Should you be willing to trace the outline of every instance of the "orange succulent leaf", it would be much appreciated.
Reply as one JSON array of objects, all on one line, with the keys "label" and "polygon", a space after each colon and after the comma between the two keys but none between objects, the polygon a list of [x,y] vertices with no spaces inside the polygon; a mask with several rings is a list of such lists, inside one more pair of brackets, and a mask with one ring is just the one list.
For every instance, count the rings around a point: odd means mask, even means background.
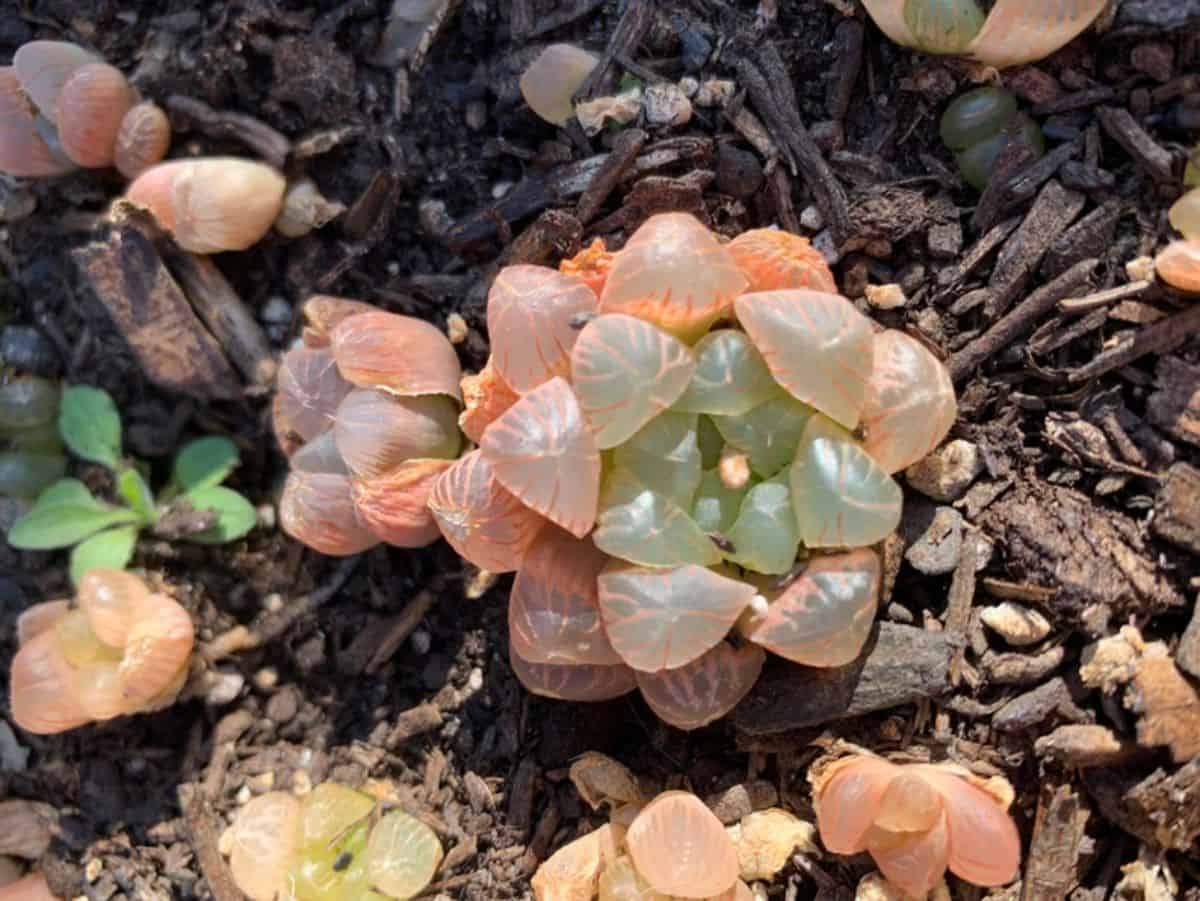
[{"label": "orange succulent leaf", "polygon": [[807,289],[836,294],[838,289],[835,279],[823,255],[813,247],[807,238],[776,229],[755,229],[743,233],[725,246],[749,281],[746,293],[795,289]]},{"label": "orange succulent leaf", "polygon": [[601,469],[599,451],[572,389],[564,379],[556,377],[531,390],[489,426],[483,436],[480,447],[485,457],[492,466],[497,480],[525,504],[578,537],[586,535],[595,521],[598,506]]},{"label": "orange succulent leaf", "polygon": [[739,871],[738,857],[733,843],[721,822],[701,800],[689,792],[669,791],[659,795],[643,808],[630,826],[626,836],[626,842],[637,871],[655,891],[667,895],[689,898],[708,898],[722,895],[737,883]]},{"label": "orange succulent leaf", "polygon": [[599,309],[603,313],[622,313],[648,321],[686,341],[697,339],[718,319],[729,314],[734,299],[746,290],[747,280],[726,247],[692,215],[681,213],[666,213],[653,216],[640,227],[616,256],[601,296]]},{"label": "orange succulent leaf", "polygon": [[510,644],[516,654],[531,663],[576,665],[580,664],[613,665],[623,662],[610,643],[602,622],[597,597],[597,576],[609,558],[594,546],[590,538],[579,539],[551,524],[546,524],[526,551],[511,592],[508,612]]},{"label": "orange succulent leaf", "polygon": [[20,728],[35,734],[55,734],[75,728],[91,720],[75,696],[73,672],[59,647],[55,628],[51,628],[37,634],[22,645],[13,659],[9,680],[10,708],[13,720]]},{"label": "orange succulent leaf", "polygon": [[302,446],[332,426],[337,408],[353,386],[341,376],[332,353],[326,348],[297,347],[287,352],[283,357],[278,373],[272,408],[274,433],[283,451],[291,457]]},{"label": "orange succulent leaf", "polygon": [[360,522],[383,542],[402,548],[418,548],[433,543],[441,533],[427,502],[434,483],[455,462],[450,460],[417,458],[406,461],[387,474],[369,479],[352,479],[352,499]]},{"label": "orange succulent leaf", "polygon": [[1106,0],[1065,0],[1055,3],[1047,3],[1042,0],[998,0],[989,14],[983,27],[968,47],[968,55],[988,66],[1002,68],[1036,62],[1063,47],[1087,28],[1106,6]]},{"label": "orange succulent leaf", "polygon": [[596,295],[583,279],[541,266],[521,264],[506,267],[498,273],[489,292],[487,304],[488,333],[492,351],[492,363],[500,376],[517,394],[527,393],[552,378],[569,375],[571,350],[579,334],[577,318],[594,313],[597,304]]},{"label": "orange succulent leaf", "polygon": [[485,366],[478,374],[465,374],[460,383],[465,407],[459,418],[459,427],[472,442],[479,443],[486,428],[516,402],[521,397],[502,380],[496,371],[493,361],[490,356]]},{"label": "orange succulent leaf", "polygon": [[378,539],[359,518],[353,499],[351,478],[348,474],[327,472],[308,472],[294,468],[287,477],[279,504],[280,525],[287,534],[319,552],[332,556],[348,556],[362,551],[378,543]]},{"label": "orange succulent leaf", "polygon": [[565,274],[577,276],[587,284],[598,297],[603,289],[615,255],[606,249],[603,239],[596,237],[589,246],[581,250],[575,256],[560,261],[559,270]]},{"label": "orange succulent leaf", "polygon": [[569,701],[590,702],[609,700],[627,694],[637,687],[633,669],[623,665],[565,665],[532,663],[525,660],[510,647],[510,663],[514,673],[525,688],[533,694]]},{"label": "orange succulent leaf", "polygon": [[16,624],[16,631],[18,646],[23,645],[39,634],[51,628],[70,611],[70,602],[66,600],[55,600],[36,604],[28,608],[19,615]]},{"label": "orange succulent leaf", "polygon": [[1168,285],[1189,294],[1200,294],[1200,239],[1174,241],[1155,257],[1155,268],[1159,278]]},{"label": "orange succulent leaf", "polygon": [[414,317],[376,311],[350,316],[341,320],[333,329],[330,336],[330,346],[342,377],[356,386],[377,389],[404,396],[443,394],[461,400],[460,386],[461,368],[456,352],[446,336],[432,324]]},{"label": "orange succulent leaf", "polygon": [[303,304],[302,311],[305,321],[305,326],[302,337],[305,345],[311,347],[323,347],[329,345],[332,331],[343,320],[357,314],[371,312],[379,312],[378,308],[366,302],[330,295],[314,294]]},{"label": "orange succulent leaf", "polygon": [[58,896],[51,892],[44,876],[40,873],[30,873],[11,883],[0,887],[0,901],[59,901]]},{"label": "orange succulent leaf", "polygon": [[681,730],[693,730],[720,719],[735,707],[756,683],[766,659],[765,651],[749,643],[737,648],[724,639],[699,657],[682,667],[650,673],[638,671],[636,675],[639,688],[646,702],[660,719]]}]

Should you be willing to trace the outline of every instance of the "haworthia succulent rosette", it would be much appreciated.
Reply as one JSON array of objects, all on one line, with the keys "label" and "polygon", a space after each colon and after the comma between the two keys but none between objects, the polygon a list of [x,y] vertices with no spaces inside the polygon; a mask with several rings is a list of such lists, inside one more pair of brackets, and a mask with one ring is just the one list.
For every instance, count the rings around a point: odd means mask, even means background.
[{"label": "haworthia succulent rosette", "polygon": [[697,441],[697,416],[667,411],[655,417],[627,441],[613,450],[612,459],[614,467],[629,472],[645,485],[650,485],[685,511],[690,509],[701,477],[701,456]]},{"label": "haworthia succulent rosette", "polygon": [[639,565],[655,567],[672,567],[691,563],[703,566],[720,563],[721,555],[715,544],[699,527],[687,512],[664,495],[649,488],[629,472],[617,468],[606,477],[600,501],[600,510],[592,537],[597,547],[610,555]]},{"label": "haworthia succulent rosette", "polygon": [[676,411],[727,415],[744,413],[779,391],[779,387],[772,377],[761,355],[744,332],[731,329],[723,329],[708,334],[695,345],[696,368],[686,390],[674,405]]}]

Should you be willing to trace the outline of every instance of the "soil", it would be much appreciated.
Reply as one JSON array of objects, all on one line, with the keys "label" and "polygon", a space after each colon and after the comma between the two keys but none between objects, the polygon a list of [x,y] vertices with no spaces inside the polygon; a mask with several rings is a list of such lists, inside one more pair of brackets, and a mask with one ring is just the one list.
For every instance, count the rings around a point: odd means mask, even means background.
[{"label": "soil", "polygon": [[[1089,689],[1078,675],[1086,646],[1128,624],[1168,646],[1195,705],[1200,623],[1187,630],[1200,583],[1200,367],[1196,307],[1159,285],[1129,286],[1126,264],[1169,241],[1167,217],[1198,122],[1188,97],[1200,88],[1200,5],[1192,0],[1127,0],[1055,57],[1003,76],[1047,130],[1049,162],[1009,159],[1011,178],[981,197],[963,184],[936,128],[946,101],[991,75],[963,61],[926,57],[888,43],[852,0],[460,0],[417,62],[379,58],[386,0],[242,0],[226,4],[92,0],[5,0],[0,6],[0,58],[35,36],[91,45],[174,113],[174,153],[273,155],[351,208],[344,218],[297,241],[275,237],[215,262],[278,351],[299,334],[299,304],[313,291],[352,296],[438,323],[457,312],[470,328],[458,350],[470,370],[487,358],[484,299],[497,265],[515,261],[555,263],[600,236],[614,250],[649,213],[685,208],[727,235],[774,223],[843,249],[835,269],[844,293],[863,304],[868,285],[900,284],[908,302],[874,318],[917,336],[949,360],[961,397],[954,437],[976,444],[983,467],[970,489],[935,502],[908,486],[906,524],[894,542],[876,653],[935,655],[870,661],[814,694],[812,674],[775,662],[758,690],[728,719],[687,735],[663,726],[635,696],[587,707],[529,697],[507,666],[506,577],[485,591],[444,543],[417,553],[379,547],[345,563],[309,552],[274,529],[272,505],[287,467],[270,434],[267,390],[253,383],[232,400],[165,390],[149,378],[74,250],[113,234],[101,219],[122,184],[113,172],[2,186],[1,323],[35,325],[46,344],[39,366],[71,383],[101,385],[119,402],[129,451],[163,473],[180,441],[203,434],[229,434],[244,452],[231,484],[263,508],[264,526],[227,548],[143,539],[133,562],[189,608],[203,644],[247,624],[264,642],[214,661],[200,695],[168,710],[44,738],[16,732],[29,762],[0,773],[0,797],[42,800],[59,812],[55,836],[40,865],[64,899],[238,899],[216,848],[221,832],[250,793],[384,778],[438,831],[449,854],[428,895],[476,900],[530,897],[529,877],[550,851],[598,822],[566,779],[569,761],[586,750],[610,753],[655,785],[686,785],[704,796],[750,780],[771,784],[755,795],[812,817],[805,768],[834,737],[917,759],[953,759],[1010,779],[1028,862],[1024,883],[989,898],[1107,899],[1129,864],[1176,879],[1173,895],[1123,887],[1121,897],[1200,899],[1200,776],[1185,737],[1156,743],[1121,697]],[[541,46],[556,40],[614,52],[609,73],[588,88],[602,96],[618,77],[732,79],[736,91],[725,109],[698,106],[687,125],[604,131],[595,138],[540,122],[521,101],[516,79]],[[30,603],[69,594],[64,554],[20,554],[0,545],[0,674],[12,660],[15,616]],[[870,861],[799,854],[764,891],[772,899],[849,898]],[[1042,612],[1052,631],[1032,647],[1011,647],[981,624],[980,609],[1007,599]],[[1038,743],[1066,724],[1109,727],[1128,752],[1099,759]],[[77,463],[77,474],[105,491],[105,472]],[[982,898],[986,892],[953,882],[955,898]],[[614,148],[607,165],[575,164]]]}]

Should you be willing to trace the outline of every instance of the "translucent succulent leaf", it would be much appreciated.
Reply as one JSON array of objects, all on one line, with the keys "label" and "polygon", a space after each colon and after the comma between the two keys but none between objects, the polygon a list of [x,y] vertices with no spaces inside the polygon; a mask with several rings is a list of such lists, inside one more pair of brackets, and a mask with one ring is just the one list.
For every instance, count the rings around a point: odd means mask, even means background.
[{"label": "translucent succulent leaf", "polygon": [[701,456],[697,441],[697,418],[695,414],[683,414],[667,411],[655,417],[627,441],[614,450],[612,460],[615,467],[628,471],[644,484],[652,487],[684,510],[690,509],[701,477]]},{"label": "translucent succulent leaf", "polygon": [[870,322],[844,297],[810,290],[792,290],[743,295],[734,303],[738,318],[762,354],[774,378],[793,396],[849,428],[856,426],[864,403],[872,362],[872,328]]},{"label": "translucent succulent leaf", "polygon": [[323,348],[297,347],[284,354],[277,378],[277,386],[272,408],[274,429],[277,439],[285,453],[292,454],[301,446],[332,426],[337,408],[353,386],[341,377],[331,352]]},{"label": "translucent succulent leaf", "polygon": [[1200,188],[1196,188],[1185,194],[1174,203],[1168,212],[1168,216],[1171,226],[1182,234],[1185,239],[1200,238]]},{"label": "translucent succulent leaf", "polygon": [[954,389],[947,368],[916,340],[897,330],[885,330],[874,337],[874,362],[860,423],[864,434],[863,447],[887,473],[894,473],[920,460],[938,446],[956,420],[957,408]]},{"label": "translucent succulent leaf", "polygon": [[62,392],[58,386],[49,380],[37,377],[17,378],[0,386],[0,431],[6,438],[14,437],[21,432],[43,425],[53,423],[59,411]]},{"label": "translucent succulent leaf", "polygon": [[20,85],[14,67],[0,67],[0,120],[6,124],[0,136],[0,171],[19,177],[40,177],[60,175],[71,171],[76,167],[64,157],[56,156],[39,133],[35,125],[34,110]]},{"label": "translucent succulent leaf", "polygon": [[1019,872],[1021,849],[1020,837],[1012,818],[996,798],[964,779],[939,767],[922,765],[912,767],[921,777],[931,783],[942,797],[946,813],[950,847],[948,863],[950,870],[966,881],[983,886],[1000,886],[1011,882]]},{"label": "translucent succulent leaf", "polygon": [[117,663],[110,661],[97,661],[73,670],[73,681],[72,688],[80,705],[91,720],[102,721],[112,719],[126,712],[126,704],[122,691],[123,687],[119,676]]},{"label": "translucent succulent leaf", "polygon": [[490,356],[487,363],[478,374],[464,376],[460,382],[464,400],[464,409],[459,418],[459,426],[471,441],[479,443],[486,428],[520,398],[497,374]]},{"label": "translucent succulent leaf", "polygon": [[609,823],[564,845],[540,865],[531,882],[536,901],[591,901],[596,895],[601,874],[618,860],[619,851],[625,836],[625,828]]},{"label": "translucent succulent leaf", "polygon": [[700,566],[685,565],[670,569],[652,569],[611,564],[599,577],[598,599],[605,627],[613,647],[626,664],[642,672],[677,669],[698,658],[721,641],[755,596],[755,586]]},{"label": "translucent succulent leaf", "polygon": [[748,644],[736,648],[727,641],[722,641],[695,660],[681,667],[650,673],[638,672],[636,676],[640,690],[647,703],[660,719],[679,729],[692,730],[716,721],[733,709],[750,690],[757,680],[766,657],[762,649]]},{"label": "translucent succulent leaf", "polygon": [[670,896],[666,896],[654,890],[639,875],[632,861],[628,856],[622,855],[604,870],[599,879],[599,901],[675,901]]},{"label": "translucent succulent leaf", "polygon": [[1158,276],[1165,283],[1187,294],[1200,294],[1200,239],[1171,242],[1155,259],[1155,269]]},{"label": "translucent succulent leaf", "polygon": [[691,898],[704,898],[723,894],[736,883],[738,876],[738,860],[733,845],[720,821],[699,798],[688,792],[670,791],[659,795],[642,810],[627,831],[626,844],[638,872],[656,891]]},{"label": "translucent succulent leaf", "polygon": [[687,389],[675,404],[676,411],[712,414],[743,414],[778,392],[779,387],[772,377],[761,355],[744,331],[722,329],[708,334],[697,343],[694,349],[696,368]]},{"label": "translucent succulent leaf", "polygon": [[305,321],[305,326],[302,337],[305,345],[309,347],[325,347],[329,345],[332,331],[343,320],[360,313],[379,312],[378,308],[368,303],[352,299],[329,295],[316,294],[311,296],[304,302],[302,310]]},{"label": "translucent succulent leaf", "polygon": [[624,313],[653,323],[687,341],[693,340],[703,334],[714,321],[728,314],[733,300],[746,289],[747,281],[727,249],[693,216],[683,213],[666,213],[652,216],[638,229],[615,258],[600,299],[600,311],[606,313]]},{"label": "translucent succulent leaf", "polygon": [[509,613],[510,644],[515,652],[530,663],[615,665],[622,662],[612,647],[604,630],[597,599],[597,577],[609,558],[593,546],[590,538],[579,539],[548,523],[538,534],[526,552],[510,594]]},{"label": "translucent succulent leaf", "polygon": [[789,395],[781,393],[745,413],[734,416],[714,416],[712,421],[727,443],[748,455],[752,470],[761,477],[772,477],[793,461],[802,434],[814,412],[813,408],[796,400]]},{"label": "translucent succulent leaf", "polygon": [[348,393],[335,413],[334,433],[338,449],[350,472],[361,479],[374,479],[386,475],[403,463],[414,458],[452,459],[460,449],[461,439],[457,424],[458,411],[455,402],[445,395],[399,396],[378,390],[358,388]]},{"label": "translucent succulent leaf", "polygon": [[880,806],[872,825],[893,832],[908,832],[925,831],[934,827],[942,816],[944,806],[942,798],[930,783],[910,768],[901,770],[890,782],[880,802]]},{"label": "translucent succulent leaf", "polygon": [[120,660],[121,648],[106,644],[99,639],[91,628],[87,615],[82,610],[72,609],[55,624],[55,634],[59,649],[69,666],[76,668],[100,661],[115,662]]},{"label": "translucent succulent leaf", "polygon": [[345,899],[361,899],[364,892],[370,891],[370,881],[364,856],[370,830],[367,821],[335,834],[325,843],[308,845],[300,848],[291,863],[286,878],[287,884],[283,897],[297,901],[341,901]]},{"label": "translucent succulent leaf", "polygon": [[487,306],[488,331],[492,350],[492,362],[501,378],[517,393],[524,394],[556,376],[570,375],[572,349],[580,335],[576,318],[594,313],[597,303],[595,294],[582,279],[544,267],[523,264],[505,267],[496,277],[489,292]]},{"label": "translucent succulent leaf", "polygon": [[801,541],[809,547],[855,547],[872,544],[884,538],[899,524],[903,494],[896,482],[853,439],[849,433],[824,416],[814,416],[807,425],[790,472],[790,481]]},{"label": "translucent succulent leaf", "polygon": [[884,759],[866,755],[855,755],[840,759],[814,777],[810,775],[813,786],[813,799],[821,841],[831,853],[848,855],[859,853],[865,849],[866,836],[877,814],[884,794],[899,768]]},{"label": "translucent succulent leaf", "polygon": [[398,898],[410,898],[422,892],[432,879],[443,857],[443,849],[432,829],[414,817],[400,810],[394,810],[385,815],[371,831],[365,854],[366,864],[371,882],[382,893]]},{"label": "translucent succulent leaf", "polygon": [[601,294],[615,255],[607,250],[603,239],[595,238],[592,243],[572,257],[563,259],[559,265],[559,272],[580,276],[598,296]]},{"label": "translucent succulent leaf", "polygon": [[417,318],[379,311],[349,316],[335,326],[330,336],[330,348],[343,378],[358,387],[373,388],[404,396],[443,394],[461,400],[460,380],[461,369],[456,352],[446,336],[432,324]]},{"label": "translucent succulent leaf", "polygon": [[904,0],[904,19],[913,37],[915,46],[929,53],[942,54],[962,53],[979,33],[984,23],[984,15],[975,0]]},{"label": "translucent succulent leaf", "polygon": [[725,444],[725,440],[711,418],[706,415],[700,415],[698,419],[697,432],[697,442],[701,455],[702,469],[707,470],[712,469],[718,465]]},{"label": "translucent succulent leaf", "polygon": [[809,289],[830,293],[838,293],[836,282],[823,255],[813,247],[806,238],[777,229],[754,229],[742,233],[726,246],[749,281],[747,293],[795,289]]},{"label": "translucent succulent leaf", "polygon": [[692,510],[692,517],[703,532],[725,534],[737,519],[743,500],[750,488],[749,484],[740,489],[731,488],[725,485],[716,469],[710,469],[703,473],[696,493]]},{"label": "translucent succulent leaf", "polygon": [[887,880],[906,893],[916,897],[924,897],[934,888],[944,875],[949,859],[949,832],[944,813],[935,827],[926,831],[893,833],[873,827],[867,837],[867,849]]},{"label": "translucent succulent leaf", "polygon": [[235,884],[254,901],[272,901],[285,889],[287,868],[297,847],[301,802],[288,792],[270,792],[253,799],[240,810],[234,823],[230,866]]},{"label": "translucent succulent leaf", "polygon": [[282,529],[289,535],[321,553],[333,556],[345,556],[357,553],[377,544],[380,540],[359,520],[353,500],[350,476],[335,473],[307,472],[293,468],[287,477],[279,504],[279,519]]},{"label": "translucent succulent leaf", "polygon": [[16,636],[18,647],[23,645],[37,635],[51,628],[71,610],[70,602],[62,600],[37,603],[27,608],[17,617],[16,626]]},{"label": "translucent succulent leaf", "polygon": [[669,567],[692,563],[702,566],[714,565],[722,559],[717,547],[686,512],[664,495],[648,488],[629,472],[617,468],[606,477],[600,503],[600,510],[593,536],[596,546],[609,555],[644,566]]},{"label": "translucent succulent leaf", "polygon": [[580,87],[599,60],[595,55],[579,47],[564,43],[556,43],[546,47],[520,77],[519,84],[522,96],[531,109],[542,119],[555,125],[562,126],[574,115],[572,96]]},{"label": "translucent succulent leaf", "polygon": [[528,663],[515,652],[510,654],[510,663],[514,673],[525,688],[533,694],[569,701],[594,702],[613,699],[633,691],[637,686],[633,670],[622,664],[609,666],[599,665],[564,665]]},{"label": "translucent succulent leaf", "polygon": [[645,321],[623,314],[599,316],[584,328],[572,352],[571,363],[572,381],[581,405],[601,448],[616,447],[673,404],[686,389],[695,368],[695,360],[689,348],[678,339]]},{"label": "translucent succulent leaf", "polygon": [[[35,734],[53,734],[69,730],[88,722],[89,718],[80,705],[72,690],[72,671],[59,647],[56,628],[50,628],[30,638],[22,644],[13,660],[9,680],[10,708],[13,721],[22,729]],[[634,687],[631,672],[630,687]]]},{"label": "translucent succulent leaf", "polygon": [[359,520],[383,542],[402,548],[426,547],[439,537],[439,527],[428,505],[428,500],[434,484],[452,464],[451,460],[418,458],[406,461],[385,475],[370,479],[352,479],[352,497]]},{"label": "translucent succulent leaf", "polygon": [[123,647],[132,628],[138,607],[151,594],[146,585],[138,576],[128,572],[102,569],[88,571],[80,580],[77,592],[77,603],[86,616],[90,628],[99,640],[114,648]]},{"label": "translucent succulent leaf", "polygon": [[796,515],[792,506],[788,473],[782,472],[752,487],[746,493],[735,522],[724,534],[735,549],[726,553],[727,559],[755,572],[780,575],[791,569],[796,557],[799,544]]},{"label": "translucent succulent leaf", "polygon": [[368,816],[375,807],[376,801],[366,794],[334,782],[323,782],[302,799],[298,842],[300,847],[328,844]]},{"label": "translucent succulent leaf", "polygon": [[442,534],[461,556],[482,569],[497,573],[517,570],[526,550],[547,520],[524,505],[496,479],[491,465],[478,449],[463,456],[435,481],[429,494],[428,505]]},{"label": "translucent succulent leaf", "polygon": [[311,473],[327,473],[348,476],[350,472],[337,446],[334,431],[331,429],[322,433],[295,452],[290,461],[290,470]]},{"label": "translucent succulent leaf", "polygon": [[480,446],[498,481],[525,504],[578,537],[588,533],[596,519],[601,468],[599,451],[570,386],[561,378],[556,377],[527,393],[486,430]]},{"label": "translucent succulent leaf", "polygon": [[871,18],[885,35],[897,44],[909,47],[915,46],[915,39],[910,30],[904,16],[904,9],[906,0],[860,0]]},{"label": "translucent succulent leaf", "polygon": [[194,627],[190,614],[179,604],[163,594],[152,594],[137,603],[135,618],[126,639],[119,667],[119,676],[127,712],[134,712],[156,706],[166,694],[171,700],[181,685],[181,674],[186,672],[194,643]]},{"label": "translucent succulent leaf", "polygon": [[804,571],[781,591],[764,591],[769,604],[765,615],[742,621],[741,630],[750,641],[794,662],[817,667],[841,666],[857,658],[870,633],[877,606],[880,581],[880,563],[876,553],[865,547],[847,553],[818,557],[810,561]]},{"label": "translucent succulent leaf", "polygon": [[1058,0],[1050,4],[1042,0],[997,0],[982,28],[966,50],[970,56],[986,65],[1001,68],[1035,62],[1058,50],[1084,31],[1097,17],[1106,5],[1106,0]]},{"label": "translucent succulent leaf", "polygon": [[13,67],[24,91],[37,107],[41,114],[52,123],[56,123],[59,96],[68,79],[81,67],[98,61],[94,54],[75,44],[61,41],[38,40],[27,42],[18,48],[13,58]]},{"label": "translucent succulent leaf", "polygon": [[959,96],[948,105],[941,119],[939,130],[941,139],[952,151],[959,152],[994,137],[1006,128],[1019,111],[1015,95],[1004,89],[988,86],[969,91]]}]

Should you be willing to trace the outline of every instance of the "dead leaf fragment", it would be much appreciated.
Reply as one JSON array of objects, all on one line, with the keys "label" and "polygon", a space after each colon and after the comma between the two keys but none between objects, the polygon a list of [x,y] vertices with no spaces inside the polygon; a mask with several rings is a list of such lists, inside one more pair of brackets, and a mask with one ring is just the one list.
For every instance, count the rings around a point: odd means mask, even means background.
[{"label": "dead leaf fragment", "polygon": [[593,810],[607,801],[613,809],[625,804],[641,804],[646,800],[641,791],[636,778],[628,768],[612,758],[597,752],[586,752],[571,765],[569,773],[572,782],[583,799]]},{"label": "dead leaf fragment", "polygon": [[1176,763],[1182,763],[1200,755],[1200,693],[1182,674],[1171,659],[1164,657],[1145,657],[1138,663],[1137,672],[1129,698],[1142,714],[1137,731],[1139,744],[1146,746],[1168,746]]},{"label": "dead leaf fragment", "polygon": [[[872,873],[863,878],[857,886],[855,894],[855,901],[918,901],[911,896],[905,893],[886,880],[881,873]],[[927,897],[927,901],[950,901],[950,896],[947,885],[944,880],[937,884]]]},{"label": "dead leaf fragment", "polygon": [[752,812],[726,830],[734,844],[738,857],[740,878],[745,881],[770,880],[787,864],[795,848],[807,853],[816,853],[818,849],[814,839],[816,830],[813,825],[780,808],[770,808],[765,810]]},{"label": "dead leaf fragment", "polygon": [[531,883],[536,901],[592,901],[598,889],[599,878],[605,868],[617,859],[619,849],[624,839],[625,829],[606,823],[598,829],[571,842],[561,848],[540,865]]}]

